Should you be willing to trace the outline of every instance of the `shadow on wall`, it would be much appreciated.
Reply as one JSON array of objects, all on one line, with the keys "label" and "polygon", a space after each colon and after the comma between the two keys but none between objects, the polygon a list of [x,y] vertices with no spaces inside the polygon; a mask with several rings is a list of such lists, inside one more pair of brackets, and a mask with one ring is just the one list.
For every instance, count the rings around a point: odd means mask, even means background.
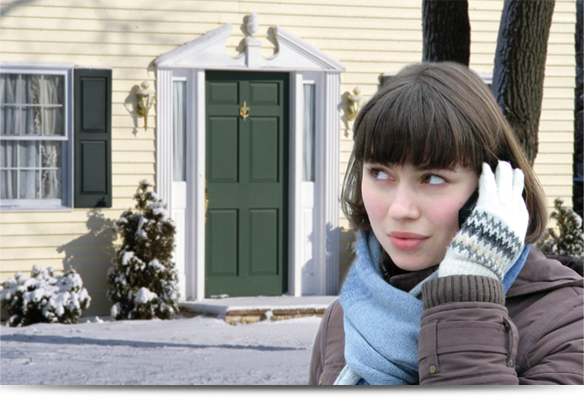
[{"label": "shadow on wall", "polygon": [[58,253],[64,253],[63,265],[65,270],[73,269],[81,276],[83,283],[91,298],[91,303],[84,315],[108,314],[111,304],[107,298],[106,293],[109,286],[107,282],[107,271],[112,265],[112,260],[116,253],[114,243],[116,236],[112,229],[114,220],[109,219],[98,209],[90,209],[87,214],[87,233],[57,248]]},{"label": "shadow on wall", "polygon": [[342,287],[342,285],[348,273],[352,263],[355,257],[354,248],[356,237],[356,232],[352,229],[348,229],[341,227],[340,230],[340,234],[339,238],[340,242],[339,271],[339,291]]},{"label": "shadow on wall", "polygon": [[12,9],[17,6],[25,6],[35,2],[37,0],[19,0],[12,2],[12,4],[3,4],[3,5],[0,11],[0,15],[3,16],[9,14]]},{"label": "shadow on wall", "polygon": [[[326,237],[325,248],[336,246],[332,244],[333,239],[339,241],[339,268],[338,272],[339,278],[339,291],[333,294],[339,294],[346,276],[354,258],[354,243],[356,235],[354,231],[343,227],[332,228],[328,222],[324,234]],[[302,267],[302,295],[309,295],[317,294],[319,290],[319,281],[318,276],[320,272],[319,267],[323,265],[318,263],[322,257],[315,253],[315,230],[307,238],[306,244],[308,251],[307,255],[311,257],[306,259]],[[326,275],[332,273],[336,270],[329,269],[324,270]],[[329,253],[325,253],[325,257],[329,257]]]}]

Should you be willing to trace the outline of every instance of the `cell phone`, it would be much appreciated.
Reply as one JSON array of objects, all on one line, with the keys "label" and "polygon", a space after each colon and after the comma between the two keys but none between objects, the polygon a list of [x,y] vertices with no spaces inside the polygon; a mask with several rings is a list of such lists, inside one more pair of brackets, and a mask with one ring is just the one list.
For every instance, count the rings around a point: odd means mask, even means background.
[{"label": "cell phone", "polygon": [[461,228],[463,224],[470,215],[474,209],[476,205],[479,196],[479,192],[478,187],[471,195],[467,201],[461,208],[458,215],[459,224],[459,228]]}]

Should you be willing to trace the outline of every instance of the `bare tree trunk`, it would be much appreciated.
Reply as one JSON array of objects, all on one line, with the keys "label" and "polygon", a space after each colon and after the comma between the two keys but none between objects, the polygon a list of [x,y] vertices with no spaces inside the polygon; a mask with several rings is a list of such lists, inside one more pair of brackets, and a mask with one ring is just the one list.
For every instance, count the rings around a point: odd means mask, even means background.
[{"label": "bare tree trunk", "polygon": [[551,0],[524,1],[520,0],[505,0],[498,36],[492,87],[493,93],[500,107],[513,128],[519,141],[523,147],[526,155],[532,166],[538,151],[538,131],[542,100],[547,45],[555,1]]},{"label": "bare tree trunk", "polygon": [[468,66],[470,57],[470,24],[468,14],[468,1],[423,0],[422,7],[423,37],[423,61],[428,62],[453,61]]}]

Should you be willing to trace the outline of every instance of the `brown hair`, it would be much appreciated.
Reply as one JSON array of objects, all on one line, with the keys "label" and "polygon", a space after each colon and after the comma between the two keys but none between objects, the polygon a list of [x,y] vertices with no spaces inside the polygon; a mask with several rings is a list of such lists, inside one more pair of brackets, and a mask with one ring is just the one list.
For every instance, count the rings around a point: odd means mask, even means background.
[{"label": "brown hair", "polygon": [[535,243],[547,227],[547,212],[544,193],[511,128],[497,104],[489,88],[475,72],[460,64],[448,62],[412,64],[404,68],[376,93],[361,109],[354,123],[354,145],[345,177],[342,194],[342,209],[354,229],[370,230],[371,228],[361,195],[361,181],[364,162],[402,165],[406,164],[423,169],[451,168],[458,165],[473,170],[480,176],[483,161],[487,163],[495,170],[498,160],[509,161],[513,168],[521,168],[525,175],[524,195],[530,218],[526,239],[526,243]]}]

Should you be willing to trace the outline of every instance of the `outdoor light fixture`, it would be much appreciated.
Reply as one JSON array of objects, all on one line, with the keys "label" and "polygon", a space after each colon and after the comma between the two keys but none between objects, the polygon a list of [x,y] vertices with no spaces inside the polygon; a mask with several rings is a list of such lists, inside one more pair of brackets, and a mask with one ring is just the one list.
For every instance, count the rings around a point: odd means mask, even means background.
[{"label": "outdoor light fixture", "polygon": [[137,108],[137,114],[144,117],[144,130],[147,130],[147,119],[148,113],[153,103],[155,95],[155,90],[149,89],[149,85],[148,81],[144,81],[136,92],[136,96],[138,101]]},{"label": "outdoor light fixture", "polygon": [[357,114],[361,105],[361,102],[365,97],[361,95],[360,96],[361,90],[358,86],[353,89],[353,94],[349,94],[348,99],[348,103],[347,116],[348,120],[353,121]]}]

